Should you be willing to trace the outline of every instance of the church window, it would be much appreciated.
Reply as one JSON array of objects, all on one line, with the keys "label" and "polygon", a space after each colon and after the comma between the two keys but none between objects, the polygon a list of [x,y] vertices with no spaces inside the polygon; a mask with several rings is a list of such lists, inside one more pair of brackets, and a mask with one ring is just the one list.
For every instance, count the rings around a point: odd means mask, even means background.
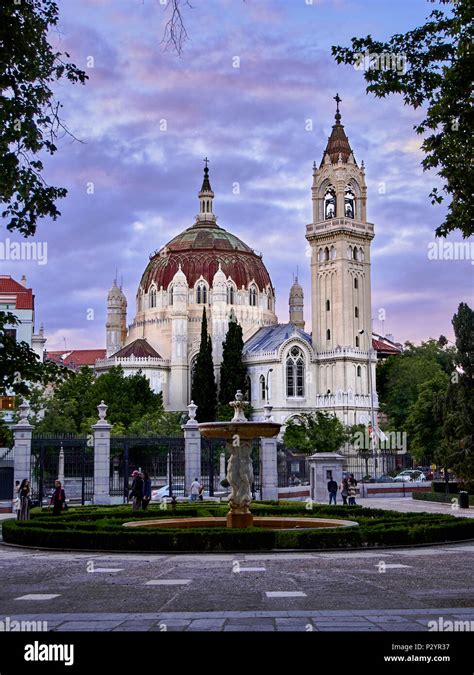
[{"label": "church window", "polygon": [[360,346],[360,341],[358,336],[356,336],[355,339],[355,346],[358,347]]},{"label": "church window", "polygon": [[267,309],[271,311],[272,309],[272,299],[271,295],[268,295],[267,304]]},{"label": "church window", "polygon": [[286,361],[286,375],[287,397],[303,397],[305,394],[304,388],[305,376],[305,360],[302,350],[297,347],[293,347],[288,354]]},{"label": "church window", "polygon": [[207,286],[202,282],[201,282],[197,285],[196,292],[196,303],[199,304],[206,304],[207,302]]},{"label": "church window", "polygon": [[318,260],[319,262],[323,262],[324,257],[324,253],[322,248],[320,248],[318,254]]},{"label": "church window", "polygon": [[333,186],[329,186],[326,191],[324,198],[324,219],[330,219],[336,217],[336,194],[335,190]]},{"label": "church window", "polygon": [[344,200],[344,214],[346,218],[355,218],[355,196],[352,187],[348,185],[345,189]]},{"label": "church window", "polygon": [[227,304],[233,305],[235,300],[235,294],[234,287],[230,284],[227,288]]},{"label": "church window", "polygon": [[256,288],[252,286],[249,293],[249,302],[250,306],[257,306],[257,292]]},{"label": "church window", "polygon": [[330,300],[326,300],[326,311],[330,311]]},{"label": "church window", "polygon": [[358,279],[356,278],[354,278],[354,288],[357,289],[358,289]]},{"label": "church window", "polygon": [[328,261],[330,256],[329,253],[329,249],[327,246],[324,250],[324,260],[327,261]]},{"label": "church window", "polygon": [[350,259],[354,258],[353,257],[353,251],[352,246],[349,246],[347,250],[347,257]]},{"label": "church window", "polygon": [[364,252],[362,248],[359,248],[359,259],[364,262],[365,256]]},{"label": "church window", "polygon": [[330,257],[333,261],[336,257],[336,250],[334,246],[331,246],[330,253]]},{"label": "church window", "polygon": [[354,260],[358,260],[359,259],[358,250],[355,246],[354,248],[353,251],[353,258]]},{"label": "church window", "polygon": [[326,334],[327,341],[328,340],[332,339],[331,338],[331,333],[330,329],[327,329]]},{"label": "church window", "polygon": [[361,365],[357,366],[357,377],[361,377],[361,366],[359,366]]},{"label": "church window", "polygon": [[245,379],[245,386],[244,399],[248,401],[250,404],[251,400],[252,393],[251,386],[251,380],[250,376],[247,375]]},{"label": "church window", "polygon": [[359,318],[359,311],[357,305],[354,310],[354,312],[355,318]]},{"label": "church window", "polygon": [[149,298],[149,307],[152,308],[156,307],[156,299],[157,301],[156,291],[153,287],[150,291]]},{"label": "church window", "polygon": [[261,400],[265,400],[266,398],[266,386],[265,379],[264,375],[261,375],[259,379],[260,389],[260,396]]}]

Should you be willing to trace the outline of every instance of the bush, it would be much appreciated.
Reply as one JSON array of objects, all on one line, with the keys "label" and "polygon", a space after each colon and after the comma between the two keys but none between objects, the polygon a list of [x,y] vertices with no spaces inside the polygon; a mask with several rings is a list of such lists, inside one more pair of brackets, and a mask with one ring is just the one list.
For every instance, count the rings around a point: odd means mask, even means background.
[{"label": "bush", "polygon": [[252,551],[297,549],[310,550],[419,544],[462,540],[474,537],[474,521],[445,514],[403,513],[358,507],[317,505],[309,512],[305,504],[289,502],[285,503],[259,502],[253,504],[252,510],[255,516],[272,515],[350,519],[358,523],[360,527],[281,530],[270,530],[256,527],[248,529],[206,528],[174,529],[124,528],[122,523],[137,520],[177,517],[224,516],[228,507],[211,503],[194,506],[185,504],[173,509],[162,510],[154,506],[142,513],[132,512],[129,506],[103,507],[78,507],[70,509],[57,518],[45,509],[34,510],[30,521],[7,520],[3,522],[3,538],[7,543],[63,549],[178,552],[191,551]]}]

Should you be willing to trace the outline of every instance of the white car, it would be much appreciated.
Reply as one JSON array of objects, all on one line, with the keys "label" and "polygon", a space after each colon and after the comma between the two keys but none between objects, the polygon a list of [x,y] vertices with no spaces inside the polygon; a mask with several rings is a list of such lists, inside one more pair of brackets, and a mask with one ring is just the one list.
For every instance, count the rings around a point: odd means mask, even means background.
[{"label": "white car", "polygon": [[[151,501],[156,501],[161,502],[164,497],[169,498],[170,496],[170,487],[168,484],[160,488],[152,490]],[[176,496],[180,496],[183,492],[183,484],[173,484],[173,494]]]},{"label": "white car", "polygon": [[426,481],[426,476],[422,471],[418,470],[404,470],[393,479],[394,482],[407,482]]}]

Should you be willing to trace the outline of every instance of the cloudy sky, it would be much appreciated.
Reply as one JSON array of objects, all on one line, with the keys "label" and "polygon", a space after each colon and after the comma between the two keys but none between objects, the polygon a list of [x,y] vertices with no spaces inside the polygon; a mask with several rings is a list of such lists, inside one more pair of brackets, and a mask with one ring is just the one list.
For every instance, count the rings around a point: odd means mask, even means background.
[{"label": "cloudy sky", "polygon": [[[208,155],[218,223],[262,253],[277,293],[278,320],[288,321],[288,293],[296,267],[305,292],[307,327],[310,323],[310,276],[304,231],[311,218],[312,161],[320,161],[334,118],[334,94],[341,95],[342,120],[358,162],[365,160],[368,188],[368,219],[375,224],[376,237],[372,245],[373,330],[392,334],[401,341],[452,335],[451,319],[460,301],[472,302],[474,266],[469,261],[429,260],[427,253],[436,226],[443,220],[443,207],[432,207],[427,196],[436,178],[421,172],[419,142],[412,126],[422,118],[394,97],[382,101],[366,95],[362,72],[335,63],[329,50],[333,44],[348,45],[351,37],[370,34],[380,40],[420,25],[433,6],[422,0],[193,0],[183,13],[190,39],[180,57],[160,44],[169,12],[163,0],[59,0],[61,19],[59,30],[51,35],[54,45],[87,71],[90,79],[85,86],[63,83],[57,87],[64,122],[81,142],[63,138],[58,153],[46,164],[49,182],[67,187],[69,196],[58,205],[63,215],[55,222],[42,221],[35,239],[48,245],[47,265],[29,261],[0,261],[1,271],[19,280],[23,272],[36,296],[36,323],[44,322],[48,349],[105,347],[106,295],[116,273],[122,278],[129,305],[129,323],[133,319],[136,291],[149,254],[194,222],[204,157]],[[240,194],[233,194],[234,183],[240,184]],[[462,241],[457,233],[450,240]]]}]

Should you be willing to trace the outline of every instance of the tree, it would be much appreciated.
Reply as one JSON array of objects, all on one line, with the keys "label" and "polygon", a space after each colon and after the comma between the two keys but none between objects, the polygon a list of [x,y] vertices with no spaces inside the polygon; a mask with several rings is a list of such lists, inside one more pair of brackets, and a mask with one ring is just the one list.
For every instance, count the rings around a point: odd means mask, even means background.
[{"label": "tree", "polygon": [[220,384],[218,413],[219,419],[230,419],[233,415],[233,411],[228,402],[234,401],[237,390],[245,391],[247,369],[242,360],[242,355],[244,343],[243,340],[242,328],[237,321],[234,314],[232,314],[229,322],[229,326],[223,346],[223,357],[220,369]]},{"label": "tree", "polygon": [[55,202],[67,195],[66,188],[47,185],[42,175],[43,170],[42,153],[54,154],[57,150],[56,142],[59,133],[69,133],[59,116],[61,105],[54,97],[52,86],[64,78],[73,83],[84,83],[88,76],[68,60],[69,54],[55,51],[48,41],[48,32],[57,26],[59,20],[57,3],[52,0],[23,0],[19,2],[8,0],[0,5],[0,124],[0,202],[5,205],[2,216],[8,220],[6,226],[9,231],[17,230],[25,236],[35,235],[37,220],[46,216],[56,219],[60,214]]},{"label": "tree", "polygon": [[159,437],[182,436],[182,420],[183,414],[179,412],[166,412],[163,410],[158,413],[147,413],[139,419],[132,423],[129,428],[129,433],[135,435],[145,437]]},{"label": "tree", "polygon": [[42,362],[37,354],[23,341],[17,342],[16,338],[9,333],[9,328],[20,325],[19,319],[9,312],[0,312],[0,395],[17,395],[27,398],[33,383],[47,384],[51,382],[58,382],[68,377],[69,371],[65,368],[51,362]]},{"label": "tree", "polygon": [[442,452],[444,437],[443,432],[444,410],[449,381],[448,375],[439,371],[433,378],[420,384],[417,399],[410,407],[406,422],[408,435],[410,442],[410,453],[419,461],[425,460],[434,461]]},{"label": "tree", "polygon": [[195,404],[198,406],[196,416],[199,422],[203,422],[214,421],[216,417],[217,399],[217,391],[214,373],[214,366],[212,356],[212,343],[211,338],[208,334],[206,310],[204,306],[202,318],[200,349],[195,364],[192,381],[192,390],[191,397]]},{"label": "tree", "polygon": [[[404,103],[416,109],[426,105],[426,117],[414,127],[417,134],[426,134],[421,146],[425,154],[422,164],[424,170],[435,169],[443,181],[443,191],[450,199],[445,220],[436,228],[436,236],[444,236],[459,229],[465,238],[474,233],[472,215],[472,185],[474,181],[472,159],[472,130],[474,118],[469,83],[471,79],[472,5],[464,0],[438,0],[445,5],[449,5],[449,13],[437,9],[431,12],[425,24],[404,34],[396,34],[386,42],[374,40],[370,35],[364,38],[352,38],[352,47],[332,46],[332,52],[338,62],[360,67],[365,64],[364,77],[368,85],[365,90],[381,99],[393,93],[402,95]],[[435,186],[430,194],[431,203],[441,203],[444,199]],[[393,56],[399,60],[386,67],[381,66],[381,57]]]},{"label": "tree", "polygon": [[351,435],[347,428],[343,425],[337,417],[321,412],[317,411],[313,413],[302,413],[294,417],[287,423],[283,441],[286,447],[290,448],[294,448],[301,452],[309,453],[322,452],[336,452],[349,440]]}]

